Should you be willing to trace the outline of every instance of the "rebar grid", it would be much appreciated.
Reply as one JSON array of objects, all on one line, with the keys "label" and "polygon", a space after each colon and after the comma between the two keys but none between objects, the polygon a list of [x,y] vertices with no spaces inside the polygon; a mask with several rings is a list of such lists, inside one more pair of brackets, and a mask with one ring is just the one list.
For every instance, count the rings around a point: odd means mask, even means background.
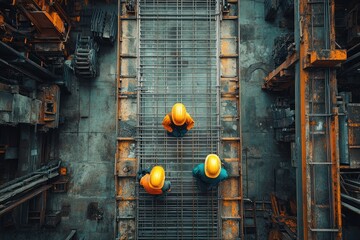
[{"label": "rebar grid", "polygon": [[[137,152],[140,168],[152,167],[157,164],[161,165],[165,168],[166,178],[172,182],[172,191],[164,197],[154,197],[146,194],[142,188],[138,188],[137,225],[137,239],[219,239],[218,210],[218,203],[217,190],[206,193],[200,193],[192,176],[192,169],[198,164],[203,162],[208,153],[218,153],[220,133],[219,118],[218,61],[216,12],[218,8],[216,0],[186,0],[182,1],[172,0],[145,0],[138,3],[139,43],[138,94],[138,124],[137,139],[138,145]],[[169,137],[161,124],[164,117],[171,109],[172,105],[177,102],[184,103],[189,113],[195,121],[195,127],[182,138]]]}]

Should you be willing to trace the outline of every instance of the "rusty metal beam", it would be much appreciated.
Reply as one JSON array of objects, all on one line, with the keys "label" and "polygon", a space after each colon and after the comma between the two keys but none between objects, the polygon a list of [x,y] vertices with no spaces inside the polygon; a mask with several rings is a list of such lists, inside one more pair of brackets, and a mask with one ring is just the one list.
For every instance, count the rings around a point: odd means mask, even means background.
[{"label": "rusty metal beam", "polygon": [[14,202],[7,207],[5,208],[0,211],[0,216],[1,216],[7,212],[13,209],[23,203],[38,195],[51,188],[53,186],[51,185],[45,185],[38,189],[27,194],[20,199]]},{"label": "rusty metal beam", "polygon": [[[335,51],[334,0],[329,0],[309,2],[308,0],[297,0],[295,6],[299,7],[295,11],[295,33],[296,49],[299,54],[299,60],[295,67],[296,71],[295,80],[296,135],[297,163],[297,179],[298,239],[342,239],[342,233],[339,174],[338,129],[336,101],[336,94],[337,90],[335,66],[345,58],[344,51]],[[321,190],[318,183],[323,183]],[[312,62],[311,68],[306,64]],[[324,24],[313,24],[320,22]]]},{"label": "rusty metal beam", "polygon": [[295,51],[292,55],[288,56],[286,60],[279,66],[265,77],[264,79],[265,83],[262,85],[262,89],[271,90],[275,91],[284,90],[290,86],[289,82],[293,82],[294,81],[293,70],[295,63],[298,61],[299,57],[298,55]]},{"label": "rusty metal beam", "polygon": [[305,68],[310,67],[335,67],[341,63],[345,62],[347,58],[347,51],[345,50],[333,49],[320,49],[322,50],[315,51],[311,51],[308,58],[306,63]]},{"label": "rusty metal beam", "polygon": [[[11,63],[8,62],[11,62],[12,67],[16,65],[16,70],[20,72],[23,72],[24,74],[29,76],[29,77],[38,81],[43,81],[43,79],[50,80],[56,80],[58,77],[50,71],[39,65],[23,55],[23,54],[17,51],[5,43],[0,41],[0,51],[1,57],[7,56],[6,57],[6,62]],[[30,73],[31,71],[31,75],[29,75]]]}]

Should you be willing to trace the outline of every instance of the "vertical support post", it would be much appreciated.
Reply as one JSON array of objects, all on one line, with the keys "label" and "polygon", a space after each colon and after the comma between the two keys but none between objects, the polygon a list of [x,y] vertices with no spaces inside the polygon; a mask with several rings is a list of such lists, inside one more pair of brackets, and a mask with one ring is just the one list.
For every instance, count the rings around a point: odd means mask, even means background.
[{"label": "vertical support post", "polygon": [[314,52],[319,52],[323,50],[335,50],[335,38],[334,15],[335,11],[334,0],[315,1],[303,0],[295,0],[295,32],[296,50],[299,54],[299,60],[296,64],[295,85],[296,129],[297,185],[297,211],[298,225],[297,234],[299,239],[341,239],[341,214],[339,186],[338,120],[336,104],[337,83],[335,70],[331,69],[335,64],[330,64],[321,68],[309,65],[309,53]]},{"label": "vertical support post", "polygon": [[299,56],[300,60],[296,63],[295,67],[296,71],[295,76],[295,121],[296,135],[295,139],[296,143],[296,182],[297,204],[297,237],[300,239],[307,239],[307,235],[305,229],[307,229],[307,223],[306,219],[307,207],[304,193],[306,193],[306,178],[305,173],[306,153],[305,148],[306,144],[305,137],[305,111],[304,107],[305,101],[305,86],[304,88],[305,81],[301,79],[307,78],[301,70],[303,66],[302,60],[304,59],[305,52],[302,44],[300,43],[304,41],[302,32],[304,21],[301,15],[303,8],[302,0],[295,0],[295,37],[296,51],[299,52]]}]

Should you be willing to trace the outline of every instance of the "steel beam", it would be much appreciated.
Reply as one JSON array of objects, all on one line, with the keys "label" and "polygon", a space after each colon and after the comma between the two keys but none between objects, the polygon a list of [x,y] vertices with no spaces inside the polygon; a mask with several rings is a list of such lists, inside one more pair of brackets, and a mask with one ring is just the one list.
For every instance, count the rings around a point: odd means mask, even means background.
[{"label": "steel beam", "polygon": [[19,52],[9,46],[5,43],[0,41],[0,52],[1,56],[6,56],[6,59],[9,63],[9,65],[11,60],[13,60],[12,65],[13,65],[20,69],[17,71],[24,71],[26,76],[27,75],[28,75],[30,71],[32,75],[35,75],[35,77],[30,77],[32,78],[39,81],[44,81],[55,80],[59,77],[52,73],[48,70],[29,59]]},{"label": "steel beam", "polygon": [[293,68],[294,68],[294,64],[298,61],[299,57],[297,53],[293,53],[292,55],[288,56],[286,60],[279,66],[265,77],[264,79],[265,83],[262,86],[263,89],[275,91],[279,91],[287,89],[287,88],[292,84],[288,82],[293,82],[294,80],[293,74],[289,74],[288,72],[290,71],[294,71]]},{"label": "steel beam", "polygon": [[295,85],[296,131],[297,171],[297,195],[298,239],[341,239],[342,232],[339,179],[338,127],[336,100],[337,87],[336,82],[336,72],[329,67],[334,67],[338,61],[343,60],[343,52],[340,57],[330,54],[325,54],[321,57],[313,55],[313,64],[311,69],[306,64],[312,51],[322,52],[335,53],[334,14],[334,0],[328,0],[312,2],[307,0],[297,0],[295,6],[295,32],[296,50],[299,54],[299,60],[296,64]]},{"label": "steel beam", "polygon": [[5,208],[0,211],[0,216],[1,216],[7,212],[13,209],[23,203],[31,199],[49,189],[53,186],[51,185],[47,185],[40,187],[40,188],[29,193],[24,196],[23,195],[20,199],[16,200],[9,205]]}]

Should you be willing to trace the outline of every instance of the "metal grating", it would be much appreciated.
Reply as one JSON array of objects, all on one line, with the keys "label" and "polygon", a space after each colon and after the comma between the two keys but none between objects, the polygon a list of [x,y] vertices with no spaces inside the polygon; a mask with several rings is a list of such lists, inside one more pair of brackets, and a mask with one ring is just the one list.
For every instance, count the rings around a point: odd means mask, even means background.
[{"label": "metal grating", "polygon": [[[161,1],[140,1],[138,5],[139,46],[138,91],[138,108],[137,155],[141,169],[160,163],[165,168],[167,177],[172,183],[172,192],[166,196],[158,198],[147,195],[142,188],[138,188],[137,217],[137,239],[220,239],[220,234],[218,220],[218,203],[217,190],[207,194],[200,194],[196,187],[196,182],[193,178],[191,172],[194,166],[203,162],[208,153],[217,153],[219,148],[219,110],[218,25],[216,14],[218,10],[218,5],[215,0],[187,0],[181,1],[163,0]],[[186,106],[188,111],[195,120],[195,127],[182,139],[169,138],[161,124],[166,113],[170,112],[172,105],[176,102],[183,102]]]}]

